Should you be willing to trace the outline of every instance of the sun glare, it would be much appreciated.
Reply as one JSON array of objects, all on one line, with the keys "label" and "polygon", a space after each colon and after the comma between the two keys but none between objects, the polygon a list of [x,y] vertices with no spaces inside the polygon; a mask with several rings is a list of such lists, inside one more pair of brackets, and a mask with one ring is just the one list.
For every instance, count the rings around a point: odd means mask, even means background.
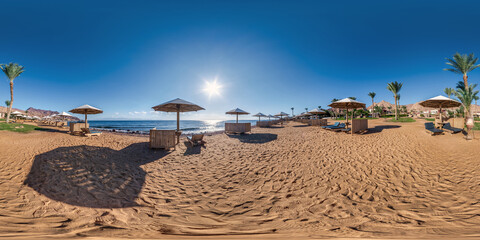
[{"label": "sun glare", "polygon": [[222,86],[218,84],[216,79],[210,82],[208,81],[205,82],[204,92],[206,93],[211,97],[215,95],[220,95],[220,90],[222,87]]}]

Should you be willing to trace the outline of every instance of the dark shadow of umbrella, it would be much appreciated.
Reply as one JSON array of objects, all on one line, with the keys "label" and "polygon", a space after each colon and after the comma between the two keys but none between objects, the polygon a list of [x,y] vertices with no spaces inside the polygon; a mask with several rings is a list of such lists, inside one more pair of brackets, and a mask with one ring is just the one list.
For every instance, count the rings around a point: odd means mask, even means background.
[{"label": "dark shadow of umbrella", "polygon": [[373,128],[368,128],[368,131],[364,134],[369,134],[382,132],[385,129],[390,129],[399,128],[402,126],[396,125],[378,125],[380,126],[376,126]]},{"label": "dark shadow of umbrella", "polygon": [[135,143],[119,151],[108,148],[88,146],[61,147],[36,156],[30,171],[24,183],[38,192],[54,200],[78,206],[97,208],[117,208],[137,206],[135,201],[143,186],[146,174],[140,166],[166,156],[170,152],[162,151],[151,151],[148,147],[148,143]]},{"label": "dark shadow of umbrella", "polygon": [[199,154],[201,153],[202,148],[206,148],[205,147],[204,145],[200,145],[194,146],[189,142],[184,142],[184,144],[187,148],[184,154],[184,156]]},{"label": "dark shadow of umbrella", "polygon": [[231,138],[235,138],[239,140],[240,142],[245,143],[249,143],[260,144],[265,143],[276,140],[277,138],[277,134],[263,133],[256,133],[255,134],[251,134],[231,135],[226,135],[229,136]]},{"label": "dark shadow of umbrella", "polygon": [[295,125],[292,127],[298,127],[296,128],[301,127],[308,127],[311,125]]}]

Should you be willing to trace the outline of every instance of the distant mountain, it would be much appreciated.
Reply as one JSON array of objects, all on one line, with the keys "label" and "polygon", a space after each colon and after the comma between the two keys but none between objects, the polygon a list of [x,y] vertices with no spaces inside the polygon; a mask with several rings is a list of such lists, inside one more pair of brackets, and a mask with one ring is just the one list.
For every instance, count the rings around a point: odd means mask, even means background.
[{"label": "distant mountain", "polygon": [[[7,111],[7,107],[0,106],[0,113],[6,113]],[[15,108],[12,108],[12,112],[14,111],[18,111],[23,113],[26,111]]]},{"label": "distant mountain", "polygon": [[[23,110],[15,108],[12,108],[12,111],[18,111],[24,114],[27,111],[29,116],[33,116],[44,117],[49,116],[55,114],[59,114],[59,112],[50,110],[46,110],[38,109],[31,107],[26,110]],[[80,119],[76,117],[71,116],[73,117],[66,117],[67,120],[76,121],[77,121]],[[7,108],[2,106],[0,106],[0,113],[5,113],[7,112]]]},{"label": "distant mountain", "polygon": [[[388,107],[392,107],[390,108],[394,109],[394,104],[387,102],[384,100],[381,101],[377,103],[375,103],[375,106],[379,106],[385,108],[383,109],[388,110]],[[367,109],[369,110],[373,108],[373,107],[371,104]]]},{"label": "distant mountain", "polygon": [[59,114],[59,112],[57,111],[47,110],[37,109],[35,108],[31,107],[27,109],[29,115],[41,117],[44,117],[49,116],[55,114]]}]

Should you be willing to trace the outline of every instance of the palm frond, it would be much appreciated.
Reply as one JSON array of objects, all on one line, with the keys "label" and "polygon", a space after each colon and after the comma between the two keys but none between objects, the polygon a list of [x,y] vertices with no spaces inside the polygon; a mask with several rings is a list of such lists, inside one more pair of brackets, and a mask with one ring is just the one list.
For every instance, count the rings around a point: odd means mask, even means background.
[{"label": "palm frond", "polygon": [[0,66],[0,67],[5,74],[9,80],[13,81],[16,78],[22,73],[24,72],[24,67],[19,65],[16,63],[10,63],[5,65]]}]

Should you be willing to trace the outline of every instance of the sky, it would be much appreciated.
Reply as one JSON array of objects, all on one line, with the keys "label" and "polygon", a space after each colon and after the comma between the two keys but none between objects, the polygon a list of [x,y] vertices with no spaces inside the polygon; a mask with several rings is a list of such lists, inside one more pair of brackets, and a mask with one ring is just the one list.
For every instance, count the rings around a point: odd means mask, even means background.
[{"label": "sky", "polygon": [[[0,15],[0,63],[15,62],[25,67],[25,72],[15,80],[13,107],[23,109],[30,107],[60,111],[67,111],[83,104],[89,104],[104,110],[103,114],[93,115],[88,119],[175,119],[175,114],[153,112],[151,107],[176,98],[181,98],[204,107],[205,111],[182,114],[182,119],[235,119],[224,112],[237,107],[251,113],[275,114],[281,111],[290,113],[293,106],[295,114],[320,106],[326,108],[333,98],[357,97],[360,102],[372,104],[368,92],[377,92],[376,101],[386,100],[393,103],[393,95],[386,88],[388,82],[398,81],[403,83],[400,104],[413,103],[442,94],[445,87],[453,87],[462,76],[442,70],[447,67],[445,58],[454,56],[455,52],[480,54],[480,32],[478,28],[480,2],[476,1],[298,1],[178,1],[133,0],[129,1],[54,1],[0,0],[2,8]],[[8,79],[0,74],[0,103],[10,98]],[[215,81],[219,85],[218,94],[205,91],[207,84]],[[470,74],[469,83],[479,83],[480,68]]]}]

